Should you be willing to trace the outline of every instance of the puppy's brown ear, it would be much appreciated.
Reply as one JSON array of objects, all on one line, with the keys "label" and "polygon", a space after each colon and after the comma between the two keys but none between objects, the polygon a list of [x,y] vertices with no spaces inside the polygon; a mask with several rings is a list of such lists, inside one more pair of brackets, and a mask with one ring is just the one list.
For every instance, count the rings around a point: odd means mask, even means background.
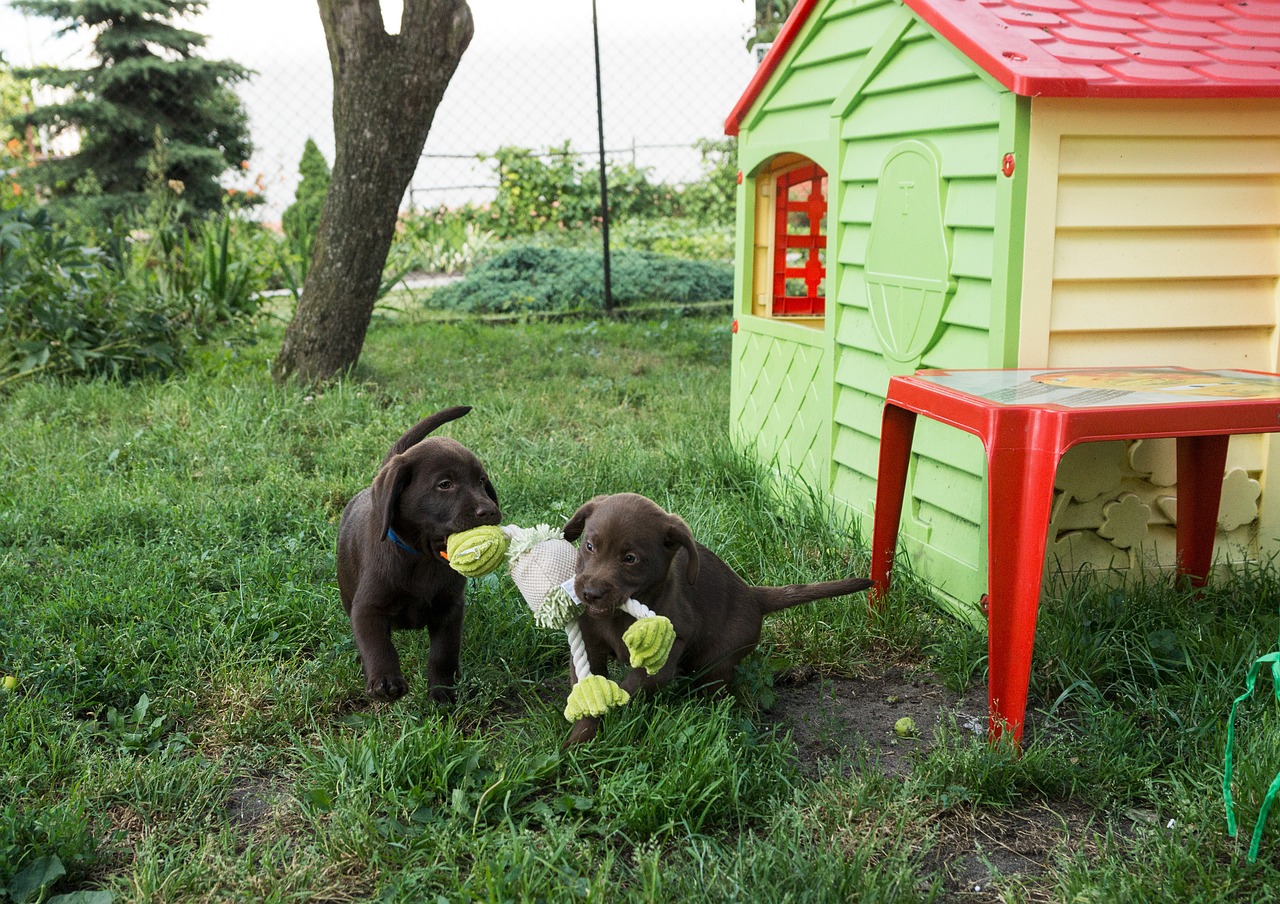
[{"label": "puppy's brown ear", "polygon": [[576,540],[581,536],[587,520],[598,502],[606,497],[599,495],[584,503],[571,517],[564,527],[563,532],[565,539],[571,542]]},{"label": "puppy's brown ear", "polygon": [[391,523],[401,495],[411,481],[413,467],[400,455],[391,458],[388,462],[377,474],[371,487],[372,506],[376,517],[380,518],[379,540],[385,540],[391,527]]},{"label": "puppy's brown ear", "polygon": [[683,547],[687,552],[686,578],[688,583],[692,584],[696,581],[699,571],[699,556],[697,546],[690,529],[685,521],[677,515],[668,514],[667,534],[664,542],[666,547],[671,550],[674,556],[676,547]]}]

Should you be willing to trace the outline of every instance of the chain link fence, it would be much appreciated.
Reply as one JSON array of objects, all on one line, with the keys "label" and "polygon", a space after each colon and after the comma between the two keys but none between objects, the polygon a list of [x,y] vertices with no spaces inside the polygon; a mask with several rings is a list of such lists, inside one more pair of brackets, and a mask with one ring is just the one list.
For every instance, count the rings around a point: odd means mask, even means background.
[{"label": "chain link fence", "polygon": [[[537,152],[567,146],[593,169],[598,159],[597,106],[591,0],[470,0],[476,33],[439,107],[405,203],[419,209],[491,201],[499,179],[493,161],[482,159],[503,147],[521,147]],[[754,73],[758,55],[745,46],[755,7],[750,0],[597,0],[605,144],[609,164],[627,163],[648,171],[650,180],[679,186],[703,175],[698,141],[723,139],[723,121]],[[201,57],[234,60],[255,73],[236,88],[248,111],[254,154],[229,187],[262,193],[266,201],[257,209],[263,220],[276,220],[293,199],[303,145],[311,137],[332,165],[331,78],[324,33],[314,0],[215,0],[189,27],[209,38]],[[0,0],[0,51],[11,66],[50,64],[67,69],[90,65],[91,34],[82,28],[55,39],[53,21],[20,13]],[[398,28],[398,2],[383,0],[389,28]],[[37,93],[36,103],[56,100]]]},{"label": "chain link fence", "polygon": [[[440,105],[405,202],[418,209],[491,201],[499,179],[493,162],[481,158],[509,145],[542,152],[568,144],[593,169],[599,159],[591,0],[471,0],[476,33]],[[651,181],[681,185],[702,175],[698,140],[723,140],[723,121],[750,80],[758,61],[744,40],[754,7],[743,0],[651,0],[645,3],[599,0],[598,13],[605,145],[609,163],[629,163],[649,171]],[[224,19],[235,0],[220,0],[202,21],[211,35],[210,56],[231,58],[257,71],[252,80],[238,89],[249,113],[255,152],[245,175],[267,195],[259,216],[275,220],[292,199],[303,143],[311,136],[332,164],[331,80],[323,33],[314,4],[303,0],[273,0],[271,6],[290,9],[294,25],[287,47],[268,40],[227,40]]]}]

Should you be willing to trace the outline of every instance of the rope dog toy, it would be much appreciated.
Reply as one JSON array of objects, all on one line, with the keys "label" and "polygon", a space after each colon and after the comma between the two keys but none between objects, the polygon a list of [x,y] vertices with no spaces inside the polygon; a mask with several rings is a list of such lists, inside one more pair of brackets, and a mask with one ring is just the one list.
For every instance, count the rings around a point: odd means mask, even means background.
[{"label": "rope dog toy", "polygon": [[[587,716],[601,716],[611,709],[628,703],[629,694],[608,677],[591,673],[578,621],[583,607],[573,588],[577,552],[559,530],[541,523],[533,528],[483,526],[449,536],[445,556],[452,568],[467,577],[480,577],[496,571],[505,560],[512,578],[540,628],[565,631],[577,680],[570,693],[563,716],[571,722]],[[643,668],[652,676],[665,664],[676,636],[671,621],[631,598],[621,608],[637,620],[623,634],[633,668]]]}]

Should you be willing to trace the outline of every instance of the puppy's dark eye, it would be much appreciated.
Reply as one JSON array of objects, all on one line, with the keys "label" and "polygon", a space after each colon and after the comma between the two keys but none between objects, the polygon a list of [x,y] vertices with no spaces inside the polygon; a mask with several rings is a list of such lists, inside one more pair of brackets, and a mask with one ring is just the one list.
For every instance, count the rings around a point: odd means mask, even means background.
[{"label": "puppy's dark eye", "polygon": [[594,544],[589,540],[583,542],[583,548],[588,552],[595,552]]},{"label": "puppy's dark eye", "polygon": [[454,484],[452,480],[446,478],[439,481],[436,486],[436,490],[444,491],[451,490]]},{"label": "puppy's dark eye", "polygon": [[622,558],[622,563],[629,565],[633,565],[639,562],[638,556],[632,553],[627,553]]}]

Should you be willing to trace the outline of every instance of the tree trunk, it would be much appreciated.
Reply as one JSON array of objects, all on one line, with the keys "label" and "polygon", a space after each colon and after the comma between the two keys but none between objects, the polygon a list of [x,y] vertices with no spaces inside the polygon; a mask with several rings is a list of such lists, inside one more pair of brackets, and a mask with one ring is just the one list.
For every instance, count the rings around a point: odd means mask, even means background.
[{"label": "tree trunk", "polygon": [[276,380],[323,381],[348,370],[357,363],[369,324],[403,196],[419,160],[438,104],[474,32],[467,0],[404,0],[400,35],[386,34],[378,0],[318,0],[333,72],[333,114],[336,148],[334,165],[304,289],[272,370]]}]

